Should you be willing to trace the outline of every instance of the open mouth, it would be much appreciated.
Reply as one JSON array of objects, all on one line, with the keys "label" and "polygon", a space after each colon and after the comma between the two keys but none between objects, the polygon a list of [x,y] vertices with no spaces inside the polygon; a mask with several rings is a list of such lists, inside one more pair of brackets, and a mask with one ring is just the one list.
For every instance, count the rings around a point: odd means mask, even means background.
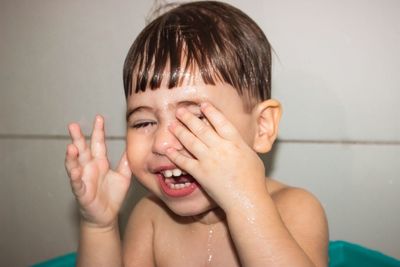
[{"label": "open mouth", "polygon": [[186,196],[190,194],[198,187],[198,183],[196,181],[192,176],[177,168],[176,169],[168,170],[161,171],[158,175],[159,182],[163,191],[167,196],[174,197],[182,197]]}]

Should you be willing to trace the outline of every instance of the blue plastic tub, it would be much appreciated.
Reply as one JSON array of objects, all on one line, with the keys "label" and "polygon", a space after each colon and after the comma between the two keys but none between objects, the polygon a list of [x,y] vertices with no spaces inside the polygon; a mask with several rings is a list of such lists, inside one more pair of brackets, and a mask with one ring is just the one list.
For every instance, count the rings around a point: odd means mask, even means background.
[{"label": "blue plastic tub", "polygon": [[51,259],[37,264],[32,265],[32,267],[75,267],[76,265],[76,253],[74,252],[68,254]]},{"label": "blue plastic tub", "polygon": [[329,267],[394,267],[400,267],[400,261],[396,259],[383,254],[377,251],[372,250],[361,246],[356,244],[351,243],[344,241],[331,241],[329,247]]},{"label": "blue plastic tub", "polygon": [[[400,267],[400,260],[388,256],[376,251],[354,244],[344,241],[331,241],[329,245],[329,267]],[[33,265],[33,267],[74,267],[76,262],[76,253],[71,253],[40,263]]]}]

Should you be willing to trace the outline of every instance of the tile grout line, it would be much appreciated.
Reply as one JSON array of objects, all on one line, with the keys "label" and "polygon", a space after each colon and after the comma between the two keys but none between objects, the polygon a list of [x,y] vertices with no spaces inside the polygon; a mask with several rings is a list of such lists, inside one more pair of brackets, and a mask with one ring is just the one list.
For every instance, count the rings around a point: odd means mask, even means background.
[{"label": "tile grout line", "polygon": [[[17,139],[36,140],[70,140],[70,136],[68,135],[62,135],[42,134],[0,134],[0,140],[3,139]],[[125,140],[125,136],[108,136],[107,138],[106,136],[106,140]]]},{"label": "tile grout line", "polygon": [[[275,142],[279,143],[296,144],[321,144],[344,145],[385,145],[383,146],[391,145],[396,146],[400,145],[400,141],[392,140],[394,141],[374,140],[335,140],[301,139],[279,139]],[[0,140],[5,140],[9,139],[14,140],[20,139],[29,140],[70,140],[70,137],[67,135],[62,135],[40,134],[0,134]],[[108,136],[105,140],[125,140],[125,136]]]},{"label": "tile grout line", "polygon": [[303,144],[323,144],[344,145],[393,145],[395,146],[400,145],[400,141],[393,140],[389,141],[383,140],[326,140],[320,139],[322,140],[304,139],[278,139],[277,142],[280,143]]}]

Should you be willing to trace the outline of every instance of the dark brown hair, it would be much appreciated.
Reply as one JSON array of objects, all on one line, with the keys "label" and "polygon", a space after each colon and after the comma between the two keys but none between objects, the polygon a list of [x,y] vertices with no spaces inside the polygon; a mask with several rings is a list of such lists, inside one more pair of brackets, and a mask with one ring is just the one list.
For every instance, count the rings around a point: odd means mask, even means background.
[{"label": "dark brown hair", "polygon": [[176,87],[181,85],[184,75],[190,68],[196,67],[205,83],[215,85],[216,81],[227,83],[237,89],[239,94],[246,97],[254,105],[254,100],[259,101],[271,98],[271,47],[265,35],[256,23],[239,9],[225,3],[213,1],[200,1],[189,3],[179,4],[149,23],[138,36],[128,52],[124,65],[123,73],[125,96],[145,90],[149,88],[153,90],[160,87],[165,69],[168,68],[169,73],[168,88]]}]

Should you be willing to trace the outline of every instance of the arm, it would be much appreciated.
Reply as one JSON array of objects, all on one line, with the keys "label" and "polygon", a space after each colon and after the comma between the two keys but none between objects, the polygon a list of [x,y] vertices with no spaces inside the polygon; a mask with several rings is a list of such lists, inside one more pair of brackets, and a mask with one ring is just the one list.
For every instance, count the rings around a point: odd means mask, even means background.
[{"label": "arm", "polygon": [[80,227],[80,234],[78,252],[77,267],[82,266],[86,267],[91,266],[123,266],[122,262],[121,243],[119,233],[118,225],[116,222],[108,227],[93,227],[82,220]]},{"label": "arm", "polygon": [[130,217],[125,231],[123,243],[123,266],[128,267],[138,267],[142,266],[151,267],[156,265],[154,261],[153,243],[154,227],[154,222],[153,220],[155,212],[157,208],[155,202],[149,197],[144,197],[136,205]]},{"label": "arm", "polygon": [[110,170],[106,152],[104,132],[104,122],[102,117],[97,116],[94,125],[90,146],[87,145],[84,137],[78,125],[74,123],[69,125],[69,130],[72,140],[72,144],[68,144],[65,163],[67,172],[70,178],[71,187],[79,206],[81,217],[79,244],[77,266],[122,266],[121,249],[118,226],[117,215],[130,185],[131,175],[125,152],[116,171]]},{"label": "arm", "polygon": [[[215,108],[209,104],[203,104],[201,108],[212,127],[189,112],[178,109],[177,118],[187,127],[177,124],[171,126],[171,130],[188,150],[193,154],[195,158],[188,158],[173,149],[168,150],[168,157],[175,163],[193,175],[196,179],[207,192],[226,213],[229,229],[243,266],[322,266],[326,265],[326,246],[327,234],[323,210],[314,203],[313,208],[302,215],[304,209],[308,204],[296,207],[297,202],[290,202],[288,195],[275,202],[269,194],[265,185],[264,166],[262,161],[251,147],[244,141],[239,133],[229,121]],[[259,136],[260,140],[266,138],[274,139],[276,132],[273,126],[264,124],[256,130],[257,135],[265,133],[274,137]],[[267,112],[260,117],[255,117],[257,122],[264,123],[273,120],[276,116]],[[266,102],[267,108],[276,102]],[[300,215],[298,219],[289,219]],[[279,201],[280,210],[276,207]],[[288,194],[294,198],[296,194]],[[274,142],[269,140],[269,146]]]},{"label": "arm", "polygon": [[328,261],[328,237],[327,224],[324,212],[318,201],[310,194],[303,190],[291,188],[287,188],[279,192],[272,199],[268,194],[254,199],[254,206],[250,209],[244,207],[240,205],[230,209],[227,213],[227,219],[231,235],[241,258],[243,266],[326,266]]}]

